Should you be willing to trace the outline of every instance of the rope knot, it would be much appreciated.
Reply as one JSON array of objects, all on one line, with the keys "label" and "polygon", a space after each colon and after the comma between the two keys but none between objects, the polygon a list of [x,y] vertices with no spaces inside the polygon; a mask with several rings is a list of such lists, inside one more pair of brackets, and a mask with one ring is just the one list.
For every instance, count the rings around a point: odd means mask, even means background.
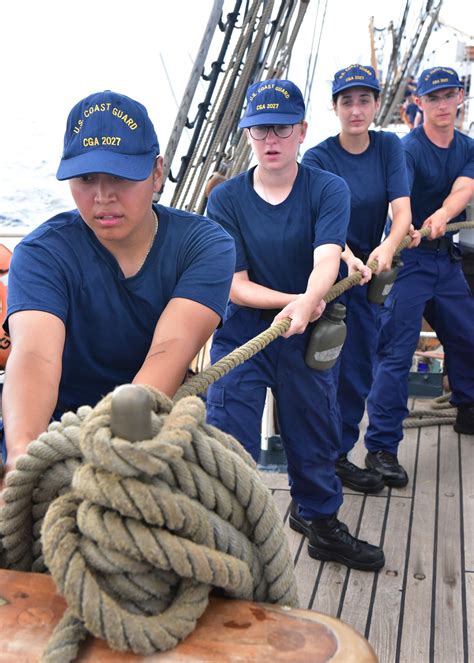
[{"label": "rope knot", "polygon": [[133,442],[115,436],[111,429],[112,394],[107,395],[82,421],[79,436],[83,462],[74,472],[71,490],[53,501],[46,514],[42,529],[42,541],[45,561],[60,591],[66,598],[68,609],[53,635],[44,657],[45,661],[71,660],[76,654],[79,641],[87,632],[107,640],[112,648],[144,655],[173,647],[192,630],[207,606],[209,593],[214,586],[230,597],[296,605],[296,582],[280,516],[269,492],[260,479],[253,460],[236,440],[205,423],[205,408],[201,399],[191,396],[174,403],[151,388],[146,388],[152,396],[152,438]]}]

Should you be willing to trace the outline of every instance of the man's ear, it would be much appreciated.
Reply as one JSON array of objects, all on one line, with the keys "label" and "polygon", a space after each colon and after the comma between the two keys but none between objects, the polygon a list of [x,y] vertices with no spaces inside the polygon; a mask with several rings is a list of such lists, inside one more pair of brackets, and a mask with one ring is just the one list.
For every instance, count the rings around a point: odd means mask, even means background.
[{"label": "man's ear", "polygon": [[308,124],[306,120],[302,120],[300,127],[300,132],[299,143],[301,144],[304,142],[306,135],[308,127]]},{"label": "man's ear", "polygon": [[153,188],[154,192],[160,192],[161,190],[163,178],[163,156],[157,156],[155,162],[153,169]]}]

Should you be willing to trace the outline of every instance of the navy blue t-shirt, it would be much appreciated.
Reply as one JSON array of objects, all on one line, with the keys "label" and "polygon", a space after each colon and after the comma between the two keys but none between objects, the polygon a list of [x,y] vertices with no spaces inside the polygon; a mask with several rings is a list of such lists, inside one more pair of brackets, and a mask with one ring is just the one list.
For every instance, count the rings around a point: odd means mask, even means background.
[{"label": "navy blue t-shirt", "polygon": [[[177,297],[193,300],[211,309],[223,318],[235,266],[235,250],[233,240],[219,225],[204,217],[158,205],[154,207],[159,217],[158,233],[144,264],[136,275],[126,278],[114,256],[100,243],[76,210],[60,214],[41,225],[19,243],[13,254],[9,275],[8,316],[22,310],[36,310],[48,312],[60,318],[67,327],[57,411],[54,415],[86,404],[93,405],[118,385],[131,382],[141,366],[149,349],[158,319],[170,300]],[[4,326],[8,332],[8,317]]]},{"label": "navy blue t-shirt", "polygon": [[[442,206],[443,201],[447,198],[456,179],[462,176],[474,178],[474,140],[461,132],[455,130],[453,140],[448,148],[438,147],[429,140],[425,133],[424,129],[421,125],[402,138],[402,144],[405,151],[409,181],[411,192],[412,222],[415,228],[419,229],[427,218]],[[452,222],[457,222],[465,219],[465,212],[461,212]]]},{"label": "navy blue t-shirt", "polygon": [[412,125],[418,112],[419,108],[416,103],[412,102],[406,106],[405,111],[407,117],[411,123]]},{"label": "navy blue t-shirt", "polygon": [[212,190],[208,201],[207,214],[221,224],[236,241],[236,271],[248,270],[250,280],[275,290],[295,294],[305,292],[309,276],[313,268],[313,252],[316,247],[329,243],[344,247],[349,216],[349,192],[343,180],[329,173],[299,165],[298,173],[290,193],[284,201],[277,205],[269,204],[256,193],[253,187],[253,168],[219,185]]},{"label": "navy blue t-shirt", "polygon": [[393,133],[381,131],[369,131],[370,144],[365,152],[358,154],[351,154],[341,147],[338,136],[330,137],[306,152],[301,163],[314,167],[322,168],[343,178],[349,186],[351,197],[351,211],[347,242],[352,249],[368,254],[380,243],[386,222],[389,202],[409,195],[406,169],[400,139]]}]

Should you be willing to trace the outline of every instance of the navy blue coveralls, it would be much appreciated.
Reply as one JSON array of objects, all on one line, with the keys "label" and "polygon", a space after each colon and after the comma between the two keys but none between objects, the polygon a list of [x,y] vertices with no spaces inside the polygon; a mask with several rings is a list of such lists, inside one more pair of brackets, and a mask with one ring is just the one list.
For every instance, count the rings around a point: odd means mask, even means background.
[{"label": "navy blue coveralls", "polygon": [[[304,334],[294,335],[288,339],[279,338],[242,365],[235,368],[208,389],[207,412],[208,422],[235,436],[257,461],[260,453],[261,423],[267,387],[271,388],[276,400],[281,438],[286,452],[291,493],[303,517],[311,519],[326,517],[336,513],[342,502],[341,482],[335,473],[335,464],[338,454],[338,431],[340,427],[334,381],[330,370],[316,371],[306,365],[304,359],[310,328]],[[236,244],[236,272],[248,270],[249,278],[255,282],[278,291],[297,294],[305,291],[313,266],[313,251],[316,246],[329,243],[344,246],[349,213],[349,194],[345,183],[334,175],[300,165],[292,190],[286,200],[278,205],[271,205],[258,196],[253,187],[253,169],[221,184],[212,191],[208,205],[208,215],[219,222],[234,237]],[[271,324],[276,312],[244,307],[230,302],[222,327],[215,332],[210,356],[214,362],[257,335]]]},{"label": "navy blue coveralls", "polygon": [[[399,271],[396,281],[381,310],[381,328],[373,384],[367,402],[369,425],[365,439],[368,450],[372,452],[384,450],[396,455],[399,443],[403,437],[403,419],[407,416],[408,378],[413,356],[417,346],[423,316],[435,331],[444,349],[446,369],[452,394],[451,403],[455,406],[474,403],[474,300],[462,271],[459,249],[453,245],[450,235],[434,240],[423,240],[418,248],[402,251],[403,266]],[[429,141],[422,127],[418,127],[401,140],[406,152],[409,179],[412,191],[411,201],[414,227],[419,229],[425,220],[439,208],[448,196],[455,180],[461,176],[474,178],[474,141],[456,130],[450,148],[440,148]],[[452,222],[462,220],[466,216],[462,214]]]},{"label": "navy blue coveralls", "polygon": [[[389,132],[369,131],[370,144],[366,151],[360,154],[349,153],[341,146],[337,136],[331,137],[306,152],[301,163],[314,167],[323,168],[344,178],[351,192],[351,213],[347,241],[353,253],[365,263],[373,249],[380,244],[386,221],[389,203],[398,198],[408,196],[409,191],[403,149],[397,136]],[[347,336],[339,358],[333,370],[337,386],[337,397],[341,415],[340,454],[347,454],[355,445],[359,437],[359,425],[365,410],[365,402],[372,383],[373,364],[377,346],[378,320],[380,305],[372,303],[367,299],[368,284],[353,287],[344,292],[338,301],[346,305],[346,318]],[[347,276],[347,265],[341,261],[341,277]]]}]

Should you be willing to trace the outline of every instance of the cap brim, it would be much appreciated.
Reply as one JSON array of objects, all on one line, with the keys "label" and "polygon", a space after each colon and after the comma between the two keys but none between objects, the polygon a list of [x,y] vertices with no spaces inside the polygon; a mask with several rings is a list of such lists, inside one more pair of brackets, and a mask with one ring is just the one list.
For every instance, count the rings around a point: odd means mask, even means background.
[{"label": "cap brim", "polygon": [[261,125],[281,125],[296,124],[304,119],[304,115],[300,113],[296,114],[286,114],[271,112],[267,113],[262,113],[257,116],[245,117],[239,122],[239,128],[246,128]]},{"label": "cap brim", "polygon": [[95,149],[95,150],[70,158],[61,160],[56,176],[58,180],[65,180],[81,176],[86,174],[99,173],[103,173],[122,178],[137,181],[141,181],[147,179],[151,173],[157,154],[153,152],[141,155],[130,155],[120,154],[105,150]]},{"label": "cap brim", "polygon": [[333,91],[333,94],[338,94],[343,91],[349,88],[356,87],[368,88],[376,91],[380,92],[380,86],[376,84],[371,85],[371,84],[366,82],[354,81],[355,82],[350,82],[338,88],[337,90]]},{"label": "cap brim", "polygon": [[464,86],[460,84],[452,84],[445,83],[447,84],[436,85],[431,87],[426,90],[420,91],[417,90],[415,94],[418,96],[424,96],[431,93],[441,89],[455,88],[458,89],[464,89]]}]

